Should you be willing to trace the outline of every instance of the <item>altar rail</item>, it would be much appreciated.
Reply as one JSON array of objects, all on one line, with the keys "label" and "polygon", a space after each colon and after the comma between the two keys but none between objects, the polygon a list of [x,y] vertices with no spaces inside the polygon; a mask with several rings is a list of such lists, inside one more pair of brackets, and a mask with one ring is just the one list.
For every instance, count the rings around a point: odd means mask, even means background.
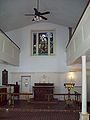
[{"label": "altar rail", "polygon": [[69,93],[57,93],[51,94],[47,94],[48,98],[48,102],[50,102],[50,97],[53,96],[63,96],[64,97],[64,101],[68,100],[66,98],[66,96],[71,95],[69,96],[74,96],[74,101],[78,103],[82,102],[81,101],[81,94],[75,91],[75,93],[67,94]]},{"label": "altar rail", "polygon": [[[63,96],[64,97],[64,101],[68,100],[66,98],[66,96],[71,95],[69,96],[74,96],[74,100],[79,106],[81,103],[81,94],[76,91],[75,90],[73,94],[63,93],[58,93],[50,94],[46,94],[47,97],[48,95],[48,101],[47,102],[49,103],[53,101],[50,100],[51,96]],[[29,95],[30,96],[34,95],[32,94],[34,93],[0,93],[0,97],[1,99],[3,95],[9,95],[9,100],[8,98],[9,105],[14,104],[14,97],[17,96],[24,95],[28,96],[28,99],[27,101],[31,100],[30,99]]]}]

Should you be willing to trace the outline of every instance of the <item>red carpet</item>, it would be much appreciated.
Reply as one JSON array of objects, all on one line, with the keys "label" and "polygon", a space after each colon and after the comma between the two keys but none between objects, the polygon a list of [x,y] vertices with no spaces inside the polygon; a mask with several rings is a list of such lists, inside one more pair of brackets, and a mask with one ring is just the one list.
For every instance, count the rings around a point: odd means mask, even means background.
[{"label": "red carpet", "polygon": [[0,109],[0,120],[79,120],[79,116],[80,106],[74,105],[68,107],[65,103],[66,102],[60,102],[53,104],[48,104],[44,103],[46,104],[42,103],[44,104],[38,103],[40,104],[36,103],[37,104],[33,103],[32,103],[24,101],[16,101],[14,107],[13,105],[11,106],[2,106]]}]

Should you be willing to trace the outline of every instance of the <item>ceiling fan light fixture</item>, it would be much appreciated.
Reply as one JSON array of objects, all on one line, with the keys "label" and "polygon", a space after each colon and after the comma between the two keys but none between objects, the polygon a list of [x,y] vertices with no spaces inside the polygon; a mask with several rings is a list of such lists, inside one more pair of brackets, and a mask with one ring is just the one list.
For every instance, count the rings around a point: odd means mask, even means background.
[{"label": "ceiling fan light fixture", "polygon": [[40,20],[43,20],[41,19],[43,18],[39,17]]},{"label": "ceiling fan light fixture", "polygon": [[38,22],[42,20],[43,19],[39,16],[35,16],[33,19],[33,21],[37,21]]},{"label": "ceiling fan light fixture", "polygon": [[48,20],[46,19],[48,18],[43,15],[50,14],[50,12],[49,11],[41,12],[39,10],[39,0],[37,0],[37,8],[34,8],[34,14],[30,14],[29,12],[29,14],[25,14],[25,16],[34,16],[34,18],[32,20],[34,23],[35,21],[38,22],[42,20]]}]

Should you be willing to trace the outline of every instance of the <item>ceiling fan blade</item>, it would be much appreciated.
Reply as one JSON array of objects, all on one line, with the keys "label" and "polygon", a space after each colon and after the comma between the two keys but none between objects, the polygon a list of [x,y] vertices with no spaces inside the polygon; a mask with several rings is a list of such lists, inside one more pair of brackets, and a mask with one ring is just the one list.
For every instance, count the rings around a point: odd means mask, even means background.
[{"label": "ceiling fan blade", "polygon": [[47,18],[41,15],[40,16],[41,18],[45,20],[47,20]]},{"label": "ceiling fan blade", "polygon": [[34,16],[36,14],[23,14],[26,16]]},{"label": "ceiling fan blade", "polygon": [[32,21],[35,21],[33,17]]},{"label": "ceiling fan blade", "polygon": [[50,14],[50,12],[48,11],[46,12],[40,13],[40,15]]},{"label": "ceiling fan blade", "polygon": [[38,13],[38,11],[35,7],[34,9],[35,13]]},{"label": "ceiling fan blade", "polygon": [[40,12],[35,8],[34,7],[35,15],[38,16],[40,15]]}]

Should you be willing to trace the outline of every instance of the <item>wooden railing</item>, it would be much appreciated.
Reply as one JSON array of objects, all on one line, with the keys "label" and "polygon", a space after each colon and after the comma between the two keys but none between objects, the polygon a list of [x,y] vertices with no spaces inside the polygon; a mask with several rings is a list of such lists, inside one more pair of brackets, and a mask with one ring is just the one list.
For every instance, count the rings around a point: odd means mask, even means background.
[{"label": "wooden railing", "polygon": [[19,66],[19,63],[20,59],[19,61],[20,52],[20,48],[6,35],[1,29],[0,31],[0,63],[4,63],[16,66]]},{"label": "wooden railing", "polygon": [[[73,91],[75,92],[70,94],[66,93],[58,93],[50,94],[46,94],[44,95],[48,96],[48,102],[47,100],[48,103],[52,101],[49,99],[53,96],[63,96],[64,97],[64,101],[66,101],[66,95],[68,98],[68,94],[70,96],[74,96],[74,101],[79,104],[80,104],[81,100],[81,94],[76,91]],[[9,105],[14,104],[14,96],[17,96],[24,95],[28,96],[28,99],[30,95],[33,95],[33,93],[0,93],[1,98],[0,96],[1,99],[3,95],[9,95],[8,101],[9,99],[10,101]]]},{"label": "wooden railing", "polygon": [[8,39],[9,40],[14,44],[16,45],[14,46],[17,46],[20,50],[20,48],[9,36],[4,32],[0,29],[1,33],[5,35]]},{"label": "wooden railing", "polygon": [[19,97],[20,95],[24,95],[28,96],[28,99],[30,95],[33,95],[33,93],[6,93],[2,92],[1,94],[0,92],[0,98],[2,101],[3,95],[4,95],[8,96],[7,100],[9,105],[13,105],[12,104],[14,105],[14,97],[17,96]]},{"label": "wooden railing", "polygon": [[66,100],[66,95],[68,98],[68,94],[70,96],[74,96],[74,100],[77,102],[81,101],[81,94],[75,91],[75,93],[67,94],[69,93],[58,93],[50,94],[46,94],[48,97],[48,102],[50,102],[50,97],[53,96],[64,96],[64,100]]},{"label": "wooden railing", "polygon": [[78,22],[72,34],[70,39],[67,44],[66,47],[67,48],[75,32],[83,16],[90,2],[90,0],[88,0],[88,2],[80,18],[78,21]]}]

